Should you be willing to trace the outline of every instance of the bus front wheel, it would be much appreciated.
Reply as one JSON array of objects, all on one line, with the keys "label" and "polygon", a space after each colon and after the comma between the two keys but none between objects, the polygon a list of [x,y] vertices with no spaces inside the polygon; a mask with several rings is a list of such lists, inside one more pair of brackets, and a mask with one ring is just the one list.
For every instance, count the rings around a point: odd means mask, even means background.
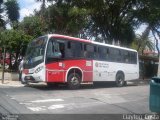
[{"label": "bus front wheel", "polygon": [[121,73],[117,73],[116,78],[116,85],[117,87],[121,87],[125,85],[124,75]]},{"label": "bus front wheel", "polygon": [[79,75],[80,74],[75,73],[71,73],[68,77],[68,81],[67,82],[69,89],[78,89],[80,86],[80,80],[81,82],[80,78],[81,79]]}]

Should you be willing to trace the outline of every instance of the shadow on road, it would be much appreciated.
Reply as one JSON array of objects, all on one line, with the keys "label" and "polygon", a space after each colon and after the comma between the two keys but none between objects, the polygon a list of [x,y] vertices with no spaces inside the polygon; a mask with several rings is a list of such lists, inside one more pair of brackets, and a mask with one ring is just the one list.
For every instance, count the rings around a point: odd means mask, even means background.
[{"label": "shadow on road", "polygon": [[[80,88],[77,90],[84,89],[92,89],[107,88],[118,88],[120,87],[116,87],[115,83],[113,82],[96,82],[98,83],[90,84],[82,84]],[[54,86],[50,87],[45,84],[30,84],[25,87],[29,87],[41,90],[47,90],[45,91],[52,90],[70,90],[67,86],[66,84],[61,84]],[[149,81],[143,81],[145,80],[141,81],[128,82],[126,86],[123,87],[130,87],[137,86],[148,85],[149,83]]]}]

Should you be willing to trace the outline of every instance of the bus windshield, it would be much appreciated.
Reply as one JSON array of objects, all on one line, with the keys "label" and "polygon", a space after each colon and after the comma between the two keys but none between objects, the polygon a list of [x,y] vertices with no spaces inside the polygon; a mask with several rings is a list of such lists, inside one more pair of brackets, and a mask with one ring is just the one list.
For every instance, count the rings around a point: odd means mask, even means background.
[{"label": "bus windshield", "polygon": [[40,37],[34,40],[30,43],[29,44],[26,52],[25,59],[25,66],[30,68],[33,67],[34,67],[44,61],[44,55],[46,42],[48,38],[46,37]]}]

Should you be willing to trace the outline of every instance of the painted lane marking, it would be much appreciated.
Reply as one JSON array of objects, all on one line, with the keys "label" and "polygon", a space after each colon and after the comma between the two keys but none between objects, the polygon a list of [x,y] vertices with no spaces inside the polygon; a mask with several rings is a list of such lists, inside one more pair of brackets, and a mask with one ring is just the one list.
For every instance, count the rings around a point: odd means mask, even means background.
[{"label": "painted lane marking", "polygon": [[64,108],[64,105],[60,104],[56,104],[58,105],[52,105],[48,107],[44,106],[34,107],[26,107],[32,111],[36,112],[50,110],[57,109]]},{"label": "painted lane marking", "polygon": [[33,103],[41,103],[54,102],[60,102],[65,100],[62,99],[48,99],[44,100],[38,100],[32,101],[20,102],[19,104],[29,105]]},{"label": "painted lane marking", "polygon": [[62,99],[47,99],[45,100],[41,100],[29,101],[32,103],[41,103],[50,102],[54,102],[65,101]]},{"label": "painted lane marking", "polygon": [[45,106],[40,106],[42,107],[26,107],[29,109],[35,112],[44,111],[45,109],[46,111]]},{"label": "painted lane marking", "polygon": [[28,103],[30,102],[26,103],[28,102],[25,103],[20,103],[22,102],[18,103],[24,105],[29,105],[33,103]]},{"label": "painted lane marking", "polygon": [[64,108],[64,105],[58,104],[60,105],[52,105],[49,107],[47,108],[49,109],[53,109]]}]

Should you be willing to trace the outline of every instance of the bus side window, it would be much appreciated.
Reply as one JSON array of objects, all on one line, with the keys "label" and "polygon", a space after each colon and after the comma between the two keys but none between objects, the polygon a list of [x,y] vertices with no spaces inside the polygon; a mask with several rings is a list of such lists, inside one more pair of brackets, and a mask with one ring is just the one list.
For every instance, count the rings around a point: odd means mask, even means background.
[{"label": "bus side window", "polygon": [[112,62],[116,62],[115,61],[114,48],[109,48],[110,53],[109,56],[108,60]]},{"label": "bus side window", "polygon": [[46,53],[47,58],[51,58],[53,55],[54,47],[52,42],[50,40],[47,47],[47,55]]},{"label": "bus side window", "polygon": [[83,55],[84,53],[84,58],[87,58],[87,46],[88,45],[84,44],[84,50]]},{"label": "bus side window", "polygon": [[[106,60],[110,57],[108,57],[109,54],[107,54],[107,51],[106,47],[104,47],[100,46],[99,48],[98,46],[99,58],[101,60]],[[109,53],[109,50],[108,52]]]},{"label": "bus side window", "polygon": [[98,59],[98,54],[99,56],[97,48],[99,47],[95,46],[94,47],[94,59]]},{"label": "bus side window", "polygon": [[122,59],[121,50],[118,50],[118,48],[116,53],[117,53],[116,57],[117,55],[117,60],[116,58],[117,62],[122,62]]},{"label": "bus side window", "polygon": [[85,44],[84,47],[84,57],[87,58],[94,58],[94,46],[90,44]]},{"label": "bus side window", "polygon": [[71,41],[67,41],[67,45],[66,52],[65,54],[67,55],[65,55],[66,57],[67,58],[72,58],[73,56],[73,54],[71,48]]},{"label": "bus side window", "polygon": [[64,58],[65,56],[65,44],[63,43],[59,43],[59,49],[61,53],[61,58]]},{"label": "bus side window", "polygon": [[74,51],[73,49],[74,53],[74,57],[76,58],[80,58],[83,57],[82,45],[83,44],[79,42],[75,42]]},{"label": "bus side window", "polygon": [[66,57],[71,58],[79,58],[83,56],[82,53],[82,43],[73,41],[68,41],[67,43],[67,47],[65,48],[68,48],[64,51],[66,51]]},{"label": "bus side window", "polygon": [[106,60],[109,61],[110,59],[110,49],[108,48],[106,48]]},{"label": "bus side window", "polygon": [[47,51],[47,55],[46,55],[48,60],[49,58],[50,60],[54,58],[60,58],[62,55],[60,51],[60,47],[58,42],[53,40],[50,40],[48,44]]},{"label": "bus side window", "polygon": [[129,55],[128,51],[125,51],[124,54],[124,61],[125,63],[129,63]]},{"label": "bus side window", "polygon": [[136,64],[137,62],[137,57],[135,52],[130,52],[130,58],[131,62],[130,60],[131,64]]}]

